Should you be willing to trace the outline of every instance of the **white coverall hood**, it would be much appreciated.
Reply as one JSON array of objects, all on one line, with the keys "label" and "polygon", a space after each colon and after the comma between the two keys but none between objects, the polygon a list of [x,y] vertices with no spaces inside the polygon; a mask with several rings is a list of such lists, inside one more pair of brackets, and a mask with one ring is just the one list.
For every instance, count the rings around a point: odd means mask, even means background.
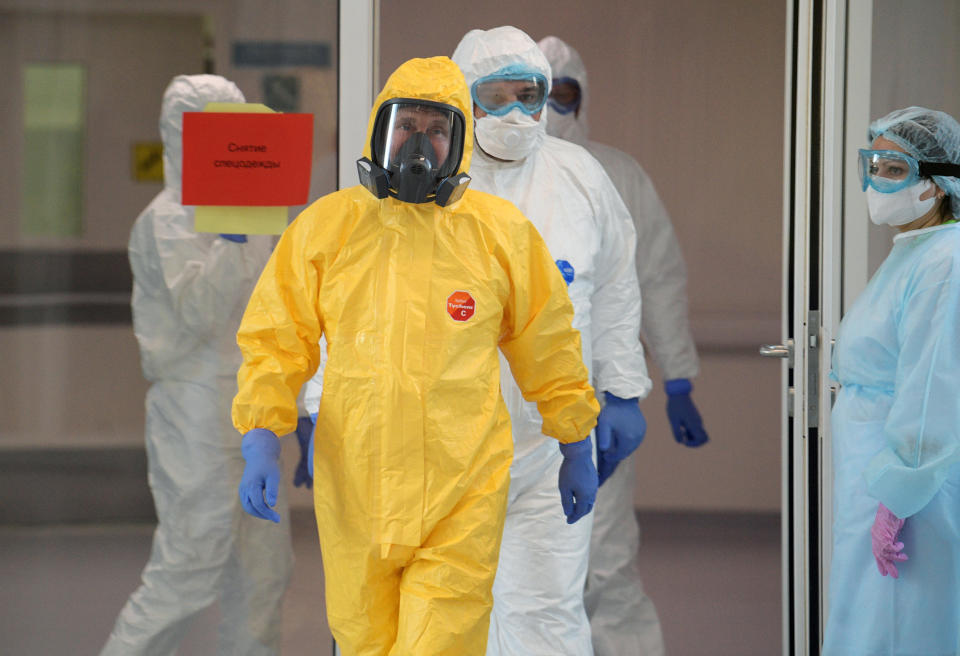
[{"label": "white coverall hood", "polygon": [[576,50],[557,37],[548,35],[537,44],[548,60],[554,78],[570,78],[576,80],[580,87],[581,100],[578,110],[565,115],[549,110],[548,134],[586,147],[589,139],[589,129],[587,116],[588,94],[587,72],[580,56]]},{"label": "white coverall hood", "polygon": [[163,147],[164,182],[166,188],[174,192],[179,200],[181,187],[182,159],[182,134],[183,112],[202,112],[208,102],[227,102],[244,103],[245,99],[239,88],[232,82],[218,75],[200,74],[176,76],[167,87],[163,95],[159,126]]},{"label": "white coverall hood", "polygon": [[[503,26],[487,30],[473,29],[463,37],[451,57],[460,68],[472,93],[473,84],[483,78],[494,74],[508,67],[524,66],[531,72],[542,74],[547,80],[547,94],[551,79],[550,64],[535,42],[525,33],[513,26]],[[535,137],[527,147],[524,157],[539,149],[547,133],[547,112],[543,111],[540,116]],[[479,121],[504,121],[507,117],[487,116]],[[478,134],[477,144],[483,151],[482,129]]]}]

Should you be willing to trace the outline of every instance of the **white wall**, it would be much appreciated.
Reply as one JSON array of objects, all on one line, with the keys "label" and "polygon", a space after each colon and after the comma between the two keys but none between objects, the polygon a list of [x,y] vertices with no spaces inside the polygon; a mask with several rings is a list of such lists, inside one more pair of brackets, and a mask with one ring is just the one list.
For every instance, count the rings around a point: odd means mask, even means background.
[{"label": "white wall", "polygon": [[146,385],[140,371],[137,345],[130,325],[110,326],[43,326],[26,329],[0,329],[0,358],[4,363],[4,389],[0,397],[0,448],[93,447],[142,444]]}]

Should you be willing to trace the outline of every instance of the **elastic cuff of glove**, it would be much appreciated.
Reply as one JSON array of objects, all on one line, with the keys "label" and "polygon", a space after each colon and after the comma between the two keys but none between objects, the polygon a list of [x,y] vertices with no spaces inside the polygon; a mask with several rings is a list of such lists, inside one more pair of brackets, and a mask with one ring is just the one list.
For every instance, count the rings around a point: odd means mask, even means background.
[{"label": "elastic cuff of glove", "polygon": [[578,442],[566,443],[560,443],[559,447],[561,452],[565,458],[573,458],[581,456],[584,454],[592,458],[592,444],[590,436]]},{"label": "elastic cuff of glove", "polygon": [[693,387],[691,381],[688,379],[682,378],[680,379],[674,379],[665,381],[664,385],[664,389],[667,395],[676,395],[691,394]]},{"label": "elastic cuff of glove", "polygon": [[619,397],[608,391],[604,391],[604,395],[605,403],[609,405],[624,404],[639,404],[639,398],[625,398]]},{"label": "elastic cuff of glove", "polygon": [[260,428],[249,430],[243,437],[241,449],[244,459],[254,454],[266,454],[278,457],[281,451],[281,446],[280,441],[276,434],[268,429]]}]

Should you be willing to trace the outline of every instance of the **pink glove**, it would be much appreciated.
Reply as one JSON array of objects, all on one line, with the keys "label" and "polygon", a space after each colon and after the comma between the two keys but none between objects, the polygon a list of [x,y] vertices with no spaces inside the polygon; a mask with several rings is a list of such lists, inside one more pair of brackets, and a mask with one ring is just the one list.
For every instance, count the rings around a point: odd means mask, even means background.
[{"label": "pink glove", "polygon": [[879,571],[884,576],[890,575],[896,580],[899,575],[895,563],[908,560],[908,556],[902,552],[904,546],[903,542],[896,542],[896,537],[906,521],[897,517],[880,502],[876,515],[874,523],[871,529],[872,549]]}]

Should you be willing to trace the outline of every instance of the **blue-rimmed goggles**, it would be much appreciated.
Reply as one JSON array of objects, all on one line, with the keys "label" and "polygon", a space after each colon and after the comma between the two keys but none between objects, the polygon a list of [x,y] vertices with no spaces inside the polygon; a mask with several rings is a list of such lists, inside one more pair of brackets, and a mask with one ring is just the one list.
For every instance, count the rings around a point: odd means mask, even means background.
[{"label": "blue-rimmed goggles", "polygon": [[862,190],[866,191],[869,186],[882,193],[892,193],[913,185],[925,178],[929,178],[935,175],[954,177],[960,177],[960,165],[950,163],[918,161],[913,157],[903,152],[888,150],[859,149],[859,172]]},{"label": "blue-rimmed goggles", "polygon": [[471,86],[471,93],[474,103],[489,115],[502,116],[517,108],[526,114],[532,115],[542,110],[547,98],[548,82],[545,76],[539,73],[507,68],[478,80]]},{"label": "blue-rimmed goggles", "polygon": [[565,115],[575,111],[580,107],[582,98],[580,84],[576,79],[569,77],[561,77],[559,78],[554,78],[549,97],[549,104],[551,109],[561,115]]}]

